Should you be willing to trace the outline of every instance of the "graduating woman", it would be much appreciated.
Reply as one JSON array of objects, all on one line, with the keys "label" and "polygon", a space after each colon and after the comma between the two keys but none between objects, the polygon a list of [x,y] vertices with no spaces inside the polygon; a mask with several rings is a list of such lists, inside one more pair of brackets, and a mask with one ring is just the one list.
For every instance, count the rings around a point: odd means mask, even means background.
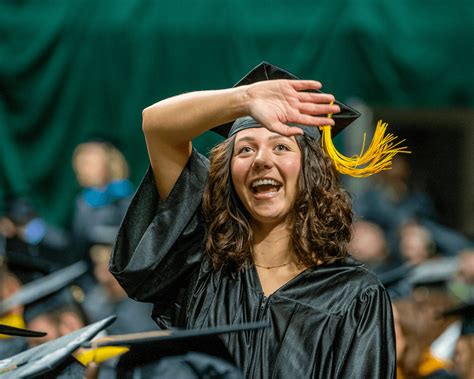
[{"label": "graduating woman", "polygon": [[[224,343],[247,378],[395,378],[395,350],[391,305],[384,288],[368,270],[349,257],[346,247],[351,235],[352,212],[349,197],[340,186],[334,165],[319,144],[319,127],[343,127],[358,116],[357,112],[334,100],[332,95],[319,92],[321,83],[309,80],[291,80],[291,74],[267,63],[261,63],[233,88],[189,93],[163,100],[145,109],[143,113],[143,125],[151,166],[133,200],[122,225],[111,260],[111,270],[129,295],[136,300],[154,303],[153,317],[161,327],[197,328],[267,320],[271,327],[224,336]],[[211,151],[210,162],[192,148],[191,139],[216,127],[228,137]]]}]

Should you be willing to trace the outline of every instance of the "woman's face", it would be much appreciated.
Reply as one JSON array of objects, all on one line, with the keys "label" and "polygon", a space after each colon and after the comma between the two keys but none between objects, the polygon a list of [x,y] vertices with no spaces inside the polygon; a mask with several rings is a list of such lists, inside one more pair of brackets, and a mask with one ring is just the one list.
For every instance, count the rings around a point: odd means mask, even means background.
[{"label": "woman's face", "polygon": [[298,180],[301,167],[301,152],[294,137],[286,137],[272,132],[265,128],[253,128],[240,131],[236,134],[233,157],[231,163],[231,176],[234,187],[240,199],[254,221],[264,224],[279,224],[286,221],[288,215],[294,204],[297,192]]}]

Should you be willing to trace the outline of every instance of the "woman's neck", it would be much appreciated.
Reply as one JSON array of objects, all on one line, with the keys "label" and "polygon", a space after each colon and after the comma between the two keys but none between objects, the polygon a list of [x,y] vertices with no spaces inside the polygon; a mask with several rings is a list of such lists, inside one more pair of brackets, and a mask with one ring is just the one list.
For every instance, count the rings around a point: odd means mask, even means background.
[{"label": "woman's neck", "polygon": [[260,224],[258,225],[252,225],[254,234],[253,257],[255,263],[264,266],[275,266],[285,264],[294,259],[293,249],[292,249],[291,244],[290,231],[287,224],[280,224],[276,226],[269,226]]}]

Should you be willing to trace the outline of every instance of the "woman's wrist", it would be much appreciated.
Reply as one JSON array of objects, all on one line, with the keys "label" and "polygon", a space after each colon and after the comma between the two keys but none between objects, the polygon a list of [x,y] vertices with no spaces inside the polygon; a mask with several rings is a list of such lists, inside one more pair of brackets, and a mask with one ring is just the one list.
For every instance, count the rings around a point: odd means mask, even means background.
[{"label": "woman's wrist", "polygon": [[242,117],[250,115],[251,104],[252,100],[249,91],[249,87],[252,85],[246,85],[229,89],[233,92],[232,109],[233,107],[232,114],[232,119],[236,119]]}]

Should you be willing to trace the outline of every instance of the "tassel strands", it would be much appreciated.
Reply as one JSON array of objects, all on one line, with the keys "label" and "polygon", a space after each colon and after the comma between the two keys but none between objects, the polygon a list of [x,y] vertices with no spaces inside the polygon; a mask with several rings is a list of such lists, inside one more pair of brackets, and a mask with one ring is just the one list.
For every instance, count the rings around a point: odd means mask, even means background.
[{"label": "tassel strands", "polygon": [[364,153],[366,138],[365,132],[361,154],[347,157],[340,153],[334,146],[331,135],[331,126],[324,126],[320,128],[322,135],[321,139],[323,148],[335,165],[336,169],[341,173],[355,177],[366,177],[391,168],[391,162],[394,156],[399,153],[411,153],[406,146],[400,146],[405,140],[394,142],[398,137],[390,133],[385,135],[388,124],[384,123],[380,120],[377,125],[372,141],[368,148]]}]

